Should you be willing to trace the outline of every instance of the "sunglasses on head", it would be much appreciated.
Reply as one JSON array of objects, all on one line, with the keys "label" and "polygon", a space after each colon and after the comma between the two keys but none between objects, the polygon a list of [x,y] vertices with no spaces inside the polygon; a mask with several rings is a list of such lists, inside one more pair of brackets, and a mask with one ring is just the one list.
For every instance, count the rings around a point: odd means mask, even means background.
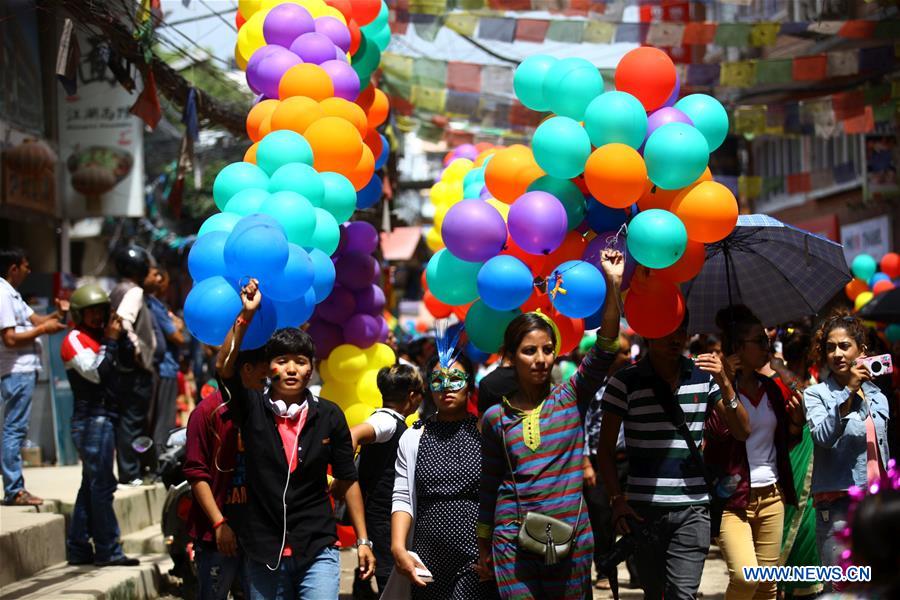
[{"label": "sunglasses on head", "polygon": [[466,387],[468,379],[468,374],[457,369],[439,369],[441,370],[432,371],[429,377],[430,389],[435,392],[446,391],[457,391]]}]

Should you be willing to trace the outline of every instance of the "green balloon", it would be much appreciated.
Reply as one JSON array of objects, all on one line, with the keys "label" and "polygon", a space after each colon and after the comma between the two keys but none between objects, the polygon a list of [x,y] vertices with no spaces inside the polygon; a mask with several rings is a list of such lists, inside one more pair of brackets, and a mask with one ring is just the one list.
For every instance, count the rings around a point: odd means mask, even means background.
[{"label": "green balloon", "polygon": [[322,206],[325,188],[319,173],[312,167],[303,163],[289,163],[282,166],[275,171],[269,181],[268,190],[273,193],[281,191],[290,191],[295,192],[303,196],[316,207]]},{"label": "green balloon", "polygon": [[674,106],[690,118],[694,125],[706,138],[710,153],[718,148],[723,142],[728,133],[729,125],[727,112],[719,101],[714,97],[704,94],[691,94],[679,100]]},{"label": "green balloon", "polygon": [[315,248],[320,250],[330,257],[337,248],[340,240],[340,229],[338,223],[332,215],[326,209],[314,207],[316,221],[314,231],[305,248]]},{"label": "green balloon", "polygon": [[320,207],[330,212],[339,224],[349,220],[356,208],[357,194],[353,184],[344,176],[338,173],[330,172],[321,172],[320,178],[324,186],[324,196]]},{"label": "green balloon", "polygon": [[477,275],[483,263],[469,262],[461,260],[444,248],[435,253],[429,261],[426,270],[426,280],[431,293],[441,302],[451,305],[463,305],[473,301],[479,296],[477,288]]},{"label": "green balloon", "polygon": [[317,223],[315,210],[311,203],[303,196],[291,191],[281,191],[271,194],[262,204],[258,212],[271,216],[281,224],[285,231],[288,241],[299,246],[306,246],[310,245]]},{"label": "green balloon", "polygon": [[377,32],[372,35],[372,40],[382,53],[385,51],[389,45],[391,40],[391,33],[390,28],[386,26]]},{"label": "green balloon", "polygon": [[257,213],[263,202],[269,197],[270,193],[263,189],[249,188],[236,193],[227,203],[225,212],[237,214],[242,217]]},{"label": "green balloon", "polygon": [[709,157],[709,147],[703,134],[693,126],[682,123],[672,122],[658,128],[648,138],[644,148],[644,157],[649,178],[652,183],[665,190],[675,190],[689,185],[702,175],[708,163]]},{"label": "green balloon", "polygon": [[593,145],[598,147],[611,143],[623,143],[637,150],[644,142],[648,127],[648,118],[643,106],[639,100],[630,94],[619,91],[612,91],[601,95],[594,99],[587,107],[584,119],[584,126]]},{"label": "green balloon", "polygon": [[293,130],[279,130],[269,133],[259,143],[256,156],[257,165],[271,176],[280,167],[289,163],[301,163],[313,166],[313,155],[312,148],[303,136]]},{"label": "green balloon", "polygon": [[377,45],[363,33],[360,39],[360,44],[358,49],[351,59],[351,65],[359,77],[361,82],[369,80],[372,74],[379,66],[381,59],[381,52]]},{"label": "green balloon", "polygon": [[851,270],[854,276],[867,282],[871,279],[877,271],[878,265],[874,258],[868,254],[860,254],[855,257],[851,265]]},{"label": "green balloon", "polygon": [[470,308],[465,319],[465,328],[470,341],[479,349],[484,352],[492,354],[498,352],[502,344],[505,331],[510,322],[521,313],[518,309],[506,311],[497,311],[487,306],[482,300],[478,300]]},{"label": "green balloon", "polygon": [[577,59],[581,64],[571,66],[556,78],[553,68],[545,83],[544,95],[550,99],[550,109],[557,114],[572,118],[579,121],[583,120],[587,108],[590,103],[604,92],[604,82],[599,70],[591,63],[583,59]]},{"label": "green balloon", "polygon": [[542,169],[551,176],[561,179],[569,179],[579,176],[584,170],[584,166],[591,152],[591,143],[586,131],[578,122],[571,118],[563,116],[557,116],[546,120],[538,126],[533,136],[532,145],[535,160]]},{"label": "green balloon", "polygon": [[547,175],[536,180],[527,188],[527,192],[536,191],[545,191],[558,199],[565,209],[568,221],[568,230],[574,230],[582,223],[586,215],[586,203],[585,198],[580,189],[571,181],[567,179],[560,179]]},{"label": "green balloon", "polygon": [[246,162],[236,162],[225,166],[216,177],[213,186],[213,193],[215,204],[223,212],[229,200],[237,193],[247,188],[267,189],[269,185],[269,179],[267,175],[261,168],[254,164]]},{"label": "green balloon", "polygon": [[638,263],[652,269],[663,269],[670,266],[679,260],[684,253],[688,239],[686,229],[681,220],[671,212],[659,209],[650,209],[638,213],[628,225],[626,243],[628,252]]},{"label": "green balloon", "polygon": [[535,111],[544,111],[549,110],[550,104],[544,93],[544,82],[549,71],[559,60],[549,55],[533,55],[526,58],[516,69],[513,82],[515,94],[523,105]]}]

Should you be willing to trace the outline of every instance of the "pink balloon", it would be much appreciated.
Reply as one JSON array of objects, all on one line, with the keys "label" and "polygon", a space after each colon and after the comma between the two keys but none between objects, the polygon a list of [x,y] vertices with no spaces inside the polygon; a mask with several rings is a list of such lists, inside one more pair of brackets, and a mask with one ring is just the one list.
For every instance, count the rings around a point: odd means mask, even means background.
[{"label": "pink balloon", "polygon": [[507,219],[510,235],[519,247],[532,254],[548,254],[558,248],[563,241],[568,230],[568,221],[564,207],[556,197],[543,191],[533,191],[522,195],[511,206]]}]

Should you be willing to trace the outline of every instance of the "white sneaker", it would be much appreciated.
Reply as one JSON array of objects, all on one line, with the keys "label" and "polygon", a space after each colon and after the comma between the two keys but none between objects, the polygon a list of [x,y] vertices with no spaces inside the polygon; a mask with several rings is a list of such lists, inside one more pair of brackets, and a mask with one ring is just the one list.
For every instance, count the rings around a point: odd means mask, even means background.
[{"label": "white sneaker", "polygon": [[143,483],[143,479],[137,478],[125,483],[119,483],[117,487],[125,489],[140,487]]}]

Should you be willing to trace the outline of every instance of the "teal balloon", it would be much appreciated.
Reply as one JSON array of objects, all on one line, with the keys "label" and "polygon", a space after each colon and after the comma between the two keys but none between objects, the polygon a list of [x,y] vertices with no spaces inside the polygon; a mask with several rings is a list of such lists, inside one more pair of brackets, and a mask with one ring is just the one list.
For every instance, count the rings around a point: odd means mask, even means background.
[{"label": "teal balloon", "polygon": [[361,31],[367,33],[375,33],[388,25],[389,15],[389,9],[386,3],[382,2],[378,15],[370,22],[360,27]]},{"label": "teal balloon", "polygon": [[502,311],[495,310],[491,308],[480,299],[470,307],[465,319],[465,328],[470,342],[484,352],[491,354],[498,352],[502,345],[504,333],[509,323],[521,313],[518,309]]},{"label": "teal balloon", "polygon": [[470,170],[465,176],[463,180],[463,184],[464,188],[473,183],[478,183],[483,186],[485,184],[484,167],[478,167]]},{"label": "teal balloon", "polygon": [[851,267],[851,271],[855,277],[867,282],[872,278],[877,271],[878,265],[874,258],[868,254],[860,254],[853,259]]},{"label": "teal balloon", "polygon": [[390,46],[391,34],[390,28],[387,26],[372,35],[372,40],[382,53]]},{"label": "teal balloon", "polygon": [[236,162],[228,165],[222,169],[216,177],[213,186],[213,195],[215,203],[219,210],[224,211],[229,200],[237,193],[247,188],[268,189],[269,179],[265,171],[256,165],[248,162]]},{"label": "teal balloon", "polygon": [[681,188],[693,183],[704,171],[709,161],[709,147],[703,134],[693,126],[677,122],[663,125],[651,134],[645,144],[644,157],[650,182],[663,189],[672,190]]},{"label": "teal balloon", "polygon": [[223,231],[227,233],[231,232],[236,224],[242,219],[241,215],[229,212],[217,213],[207,218],[201,226],[197,234],[198,238],[208,233],[215,231]]},{"label": "teal balloon", "polygon": [[339,225],[334,216],[325,209],[316,207],[314,208],[316,220],[314,231],[306,247],[317,248],[330,257],[337,249],[340,239],[340,230]]},{"label": "teal balloon", "polygon": [[484,182],[474,182],[464,186],[463,197],[465,199],[475,199],[480,198],[480,194],[484,187]]},{"label": "teal balloon", "polygon": [[568,222],[568,229],[572,230],[578,227],[586,217],[586,200],[580,189],[571,181],[567,179],[560,179],[547,175],[537,179],[527,188],[527,192],[538,191],[545,191],[558,199],[565,209]]},{"label": "teal balloon", "polygon": [[612,91],[603,94],[594,99],[587,107],[584,118],[584,127],[588,134],[591,142],[594,146],[598,147],[611,143],[623,143],[637,150],[644,142],[648,127],[648,118],[643,106],[639,100],[630,94],[619,91]]},{"label": "teal balloon", "polygon": [[319,174],[313,167],[303,163],[287,163],[274,172],[269,182],[268,190],[272,193],[283,191],[292,191],[303,196],[316,207],[322,206],[325,191],[325,187]]},{"label": "teal balloon", "polygon": [[291,191],[281,191],[270,194],[261,206],[259,212],[275,218],[283,227],[288,241],[299,246],[305,246],[309,245],[316,227],[316,218],[315,209],[306,197]]},{"label": "teal balloon", "polygon": [[257,165],[265,171],[270,176],[283,166],[290,163],[301,163],[313,166],[313,154],[311,146],[301,134],[291,130],[278,130],[271,132],[260,141],[257,150],[256,157]]},{"label": "teal balloon", "polygon": [[604,92],[604,82],[599,70],[591,63],[584,59],[575,58],[561,60],[550,72],[545,82],[544,89],[544,96],[549,99],[551,110],[557,114],[572,118],[578,121],[583,120],[586,110],[590,103]]},{"label": "teal balloon", "polygon": [[888,340],[893,343],[900,341],[900,324],[892,324],[887,326],[885,330],[885,334]]},{"label": "teal balloon", "polygon": [[242,216],[247,216],[258,212],[261,205],[269,196],[269,191],[262,189],[250,188],[241,191],[234,195],[228,202],[226,206],[225,212],[232,213]]},{"label": "teal balloon", "polygon": [[545,79],[551,68],[559,61],[555,58],[547,55],[538,54],[527,57],[515,70],[513,84],[515,93],[520,102],[530,109],[537,111],[545,111],[550,109],[549,101],[544,94],[544,85]]},{"label": "teal balloon", "polygon": [[356,54],[351,57],[351,65],[358,75],[361,82],[367,82],[378,67],[381,60],[381,52],[377,45],[368,38],[367,34],[363,33],[360,39],[360,44]]},{"label": "teal balloon", "polygon": [[672,265],[684,254],[688,238],[685,226],[679,218],[671,212],[659,209],[651,209],[639,212],[628,225],[626,242],[628,253],[639,263],[652,269],[663,269]]},{"label": "teal balloon", "polygon": [[478,273],[483,263],[462,261],[444,248],[435,253],[428,262],[426,269],[426,279],[428,287],[434,296],[443,303],[451,305],[463,305],[473,301],[478,297],[477,280]]},{"label": "teal balloon", "polygon": [[714,97],[704,94],[693,94],[680,99],[673,107],[680,110],[690,118],[694,125],[705,137],[710,152],[716,150],[723,142],[729,130],[729,122],[727,112],[721,103]]},{"label": "teal balloon", "polygon": [[557,116],[546,120],[538,126],[533,136],[532,145],[534,156],[537,163],[547,174],[560,179],[569,179],[579,176],[584,170],[585,163],[591,152],[591,143],[586,131],[578,122],[571,118],[563,116]]},{"label": "teal balloon", "polygon": [[356,207],[357,193],[352,183],[344,176],[338,173],[330,172],[323,172],[319,174],[324,189],[324,195],[320,206],[331,213],[339,224],[350,219]]}]

